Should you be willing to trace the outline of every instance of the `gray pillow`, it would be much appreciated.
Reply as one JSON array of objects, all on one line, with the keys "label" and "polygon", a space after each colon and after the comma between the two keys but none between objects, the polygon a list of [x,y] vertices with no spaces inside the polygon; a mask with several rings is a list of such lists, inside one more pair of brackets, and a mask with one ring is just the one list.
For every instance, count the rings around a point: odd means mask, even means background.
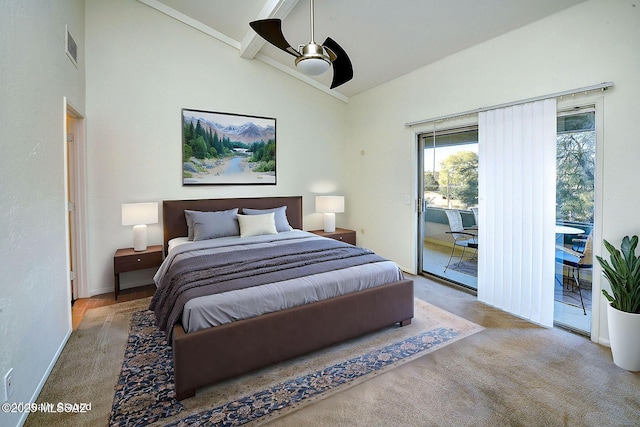
[{"label": "gray pillow", "polygon": [[246,215],[259,215],[271,213],[274,213],[276,229],[279,232],[289,231],[293,230],[288,221],[286,214],[286,206],[276,208],[268,209],[257,209],[243,208],[242,213]]},{"label": "gray pillow", "polygon": [[193,222],[192,214],[195,212],[199,212],[200,211],[185,210],[184,212],[187,224],[188,230],[188,239],[189,241],[193,241],[194,237]]},{"label": "gray pillow", "polygon": [[238,236],[240,233],[238,222],[236,216],[239,209],[235,208],[230,210],[209,212],[185,210],[185,215],[187,222],[189,232],[188,239],[195,241],[231,236]]}]

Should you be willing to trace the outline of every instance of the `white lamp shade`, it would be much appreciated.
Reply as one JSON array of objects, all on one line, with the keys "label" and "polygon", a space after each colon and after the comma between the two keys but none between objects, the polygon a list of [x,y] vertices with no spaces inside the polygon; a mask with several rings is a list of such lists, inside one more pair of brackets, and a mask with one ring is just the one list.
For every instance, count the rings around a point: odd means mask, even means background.
[{"label": "white lamp shade", "polygon": [[344,212],[344,196],[316,196],[316,212],[321,213],[339,213]]},{"label": "white lamp shade", "polygon": [[122,204],[122,225],[125,226],[131,225],[154,224],[158,222],[158,202],[151,202],[149,203]]}]

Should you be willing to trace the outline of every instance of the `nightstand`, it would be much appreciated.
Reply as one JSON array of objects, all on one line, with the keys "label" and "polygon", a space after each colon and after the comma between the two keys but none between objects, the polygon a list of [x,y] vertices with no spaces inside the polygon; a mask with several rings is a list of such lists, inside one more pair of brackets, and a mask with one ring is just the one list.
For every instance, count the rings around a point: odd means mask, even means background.
[{"label": "nightstand", "polygon": [[117,300],[120,288],[119,277],[120,273],[151,268],[159,267],[163,260],[163,249],[160,244],[155,246],[150,246],[144,251],[135,251],[131,248],[118,249],[115,253],[114,258],[114,287],[115,299]]},{"label": "nightstand", "polygon": [[323,230],[313,230],[309,231],[309,232],[325,237],[345,242],[356,246],[356,233],[354,230],[350,230],[341,228],[336,228],[334,232],[326,232]]}]

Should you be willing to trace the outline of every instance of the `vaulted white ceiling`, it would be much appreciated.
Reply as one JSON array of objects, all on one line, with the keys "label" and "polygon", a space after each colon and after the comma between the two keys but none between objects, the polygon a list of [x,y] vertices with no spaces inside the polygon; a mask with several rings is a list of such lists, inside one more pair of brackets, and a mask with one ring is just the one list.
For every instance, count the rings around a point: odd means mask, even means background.
[{"label": "vaulted white ceiling", "polygon": [[249,26],[249,22],[257,19],[274,18],[282,19],[282,32],[293,47],[310,42],[309,0],[139,0],[238,49],[239,54],[246,58],[261,60],[283,71],[343,100],[460,51],[538,20],[585,0],[315,0],[315,41],[321,43],[327,37],[334,39],[349,54],[354,70],[354,79],[330,91],[332,70],[314,78],[299,73],[294,67],[294,57],[265,42]]}]

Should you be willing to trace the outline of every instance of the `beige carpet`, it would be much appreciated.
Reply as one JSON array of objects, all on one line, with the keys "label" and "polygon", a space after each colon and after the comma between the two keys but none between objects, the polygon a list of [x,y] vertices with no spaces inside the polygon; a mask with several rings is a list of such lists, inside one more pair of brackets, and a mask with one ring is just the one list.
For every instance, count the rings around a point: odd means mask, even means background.
[{"label": "beige carpet", "polygon": [[130,314],[148,305],[148,299],[117,304],[88,310],[78,328],[71,335],[36,402],[91,403],[91,411],[82,414],[62,413],[51,414],[38,412],[29,414],[25,426],[106,426],[113,401],[114,388],[119,376],[129,331]]},{"label": "beige carpet", "polygon": [[[62,425],[66,426],[107,425],[114,392],[123,358],[129,327],[129,319],[132,312],[148,307],[148,299],[89,310],[78,329],[72,335],[44,388],[38,399],[39,402],[91,402],[92,406],[90,413],[71,415],[34,413],[29,416],[26,425]],[[393,327],[302,357],[200,390],[194,398],[183,400],[186,410],[176,416],[159,421],[152,425],[162,425],[187,416],[191,413],[206,410],[251,393],[261,390],[279,382],[305,374],[439,327],[454,328],[460,335],[444,344],[447,345],[481,330],[482,327],[422,301],[416,299],[414,323],[404,328]],[[427,351],[332,391],[318,398],[310,399],[285,410],[278,411],[268,419],[276,419],[292,411],[297,411],[334,393],[348,389],[427,353]]]},{"label": "beige carpet", "polygon": [[[610,349],[592,342],[587,338],[557,328],[545,329],[480,303],[474,295],[419,276],[413,276],[416,297],[482,326],[484,330],[425,355],[346,390],[325,398],[287,415],[267,422],[268,427],[333,426],[493,426],[592,426],[640,426],[640,374],[624,371],[613,364]],[[95,343],[104,323],[95,319],[83,325],[84,330],[78,353],[65,350],[38,400],[79,402],[89,398],[94,404],[92,413],[85,417],[69,420],[59,416],[47,418],[39,414],[31,414],[26,425],[105,426],[121,362],[127,328],[123,325],[118,331],[121,315],[115,315],[108,329],[110,334],[120,335],[120,339],[104,338],[102,348],[111,348],[117,356],[112,359]],[[96,377],[105,384],[97,384],[86,377],[98,368],[102,371]],[[70,339],[70,344],[80,337],[75,332]],[[90,332],[92,322],[97,330]]]}]

